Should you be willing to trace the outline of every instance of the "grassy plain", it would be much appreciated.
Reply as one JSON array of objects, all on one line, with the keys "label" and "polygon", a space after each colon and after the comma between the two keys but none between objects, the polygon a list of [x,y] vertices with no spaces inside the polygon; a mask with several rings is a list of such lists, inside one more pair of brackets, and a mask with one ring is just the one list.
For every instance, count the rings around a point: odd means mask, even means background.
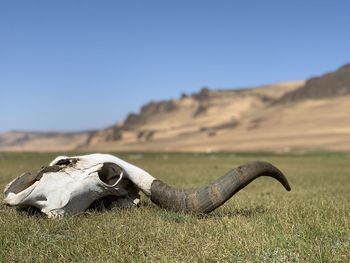
[{"label": "grassy plain", "polygon": [[[259,178],[240,192],[224,205],[205,217],[168,212],[158,208],[143,196],[140,208],[122,210],[116,209],[104,212],[91,211],[82,215],[59,220],[46,218],[42,216],[31,216],[2,205],[0,207],[0,262],[350,262],[350,153],[321,153],[298,155],[247,154],[146,154],[138,155],[125,153],[117,155],[142,167],[155,176],[174,186],[181,187],[194,187],[209,183],[235,166],[251,160],[263,160],[271,162],[284,171],[292,188],[292,192],[286,192],[279,183],[271,178]],[[58,155],[54,153],[0,153],[0,188],[22,172],[36,170]]]}]

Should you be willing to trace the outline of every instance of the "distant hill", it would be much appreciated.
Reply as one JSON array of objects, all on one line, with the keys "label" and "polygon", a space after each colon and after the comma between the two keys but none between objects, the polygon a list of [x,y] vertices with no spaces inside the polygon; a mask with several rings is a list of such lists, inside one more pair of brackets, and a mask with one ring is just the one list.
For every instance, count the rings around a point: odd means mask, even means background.
[{"label": "distant hill", "polygon": [[17,131],[11,131],[4,133],[0,134],[0,150],[21,151],[65,151],[72,150],[79,147],[81,144],[85,144],[87,140],[95,131],[78,132],[72,133],[46,132]]},{"label": "distant hill", "polygon": [[94,132],[68,133],[43,133],[11,132],[0,135],[0,150],[56,150],[65,151],[70,150],[93,151],[207,151],[274,151],[281,152],[315,150],[325,150],[350,151],[350,65],[345,65],[336,71],[304,81],[297,81],[273,84],[254,88],[225,90],[212,90],[208,88],[202,88],[199,92],[192,94],[182,94],[179,99],[151,102],[141,107],[140,112],[128,114],[123,122]]}]

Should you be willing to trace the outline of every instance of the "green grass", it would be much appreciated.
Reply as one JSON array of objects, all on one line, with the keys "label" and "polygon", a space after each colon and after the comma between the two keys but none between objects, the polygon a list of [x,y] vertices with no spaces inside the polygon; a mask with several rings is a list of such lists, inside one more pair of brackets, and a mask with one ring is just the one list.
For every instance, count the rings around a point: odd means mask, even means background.
[{"label": "green grass", "polygon": [[[293,190],[287,193],[279,183],[271,178],[259,178],[237,194],[224,205],[205,217],[168,212],[158,208],[143,195],[140,208],[122,210],[116,209],[104,212],[91,212],[83,215],[61,219],[50,219],[40,216],[29,216],[12,208],[0,205],[0,262],[350,262],[350,154],[317,153],[304,155],[232,154],[144,154],[142,160],[131,154],[124,153],[119,156],[142,167],[155,176],[176,187],[194,187],[209,183],[231,168],[250,160],[263,160],[271,162],[284,171]],[[13,178],[25,171],[36,170],[54,158],[58,154],[28,153],[0,153],[0,185],[1,189]]]}]

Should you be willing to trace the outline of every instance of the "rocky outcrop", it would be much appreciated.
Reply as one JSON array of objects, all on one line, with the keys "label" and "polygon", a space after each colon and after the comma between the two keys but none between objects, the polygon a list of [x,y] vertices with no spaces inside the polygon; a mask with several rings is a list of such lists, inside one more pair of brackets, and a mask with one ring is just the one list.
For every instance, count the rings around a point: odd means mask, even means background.
[{"label": "rocky outcrop", "polygon": [[301,88],[287,93],[279,99],[273,103],[279,104],[283,103],[294,102],[309,99],[321,99],[342,96],[350,94],[350,63],[340,68],[336,71],[322,75],[322,76],[311,78],[306,81],[305,85]]}]

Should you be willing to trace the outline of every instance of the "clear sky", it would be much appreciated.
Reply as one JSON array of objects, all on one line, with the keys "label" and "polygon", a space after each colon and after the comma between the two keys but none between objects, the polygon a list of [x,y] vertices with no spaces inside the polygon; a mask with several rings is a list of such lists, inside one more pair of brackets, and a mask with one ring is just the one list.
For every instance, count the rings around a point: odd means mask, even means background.
[{"label": "clear sky", "polygon": [[304,79],[333,70],[350,61],[350,1],[301,0],[287,1],[227,1],[221,0],[203,1],[156,1],[146,0],[105,1],[69,0],[52,1],[2,0],[0,4],[0,132],[11,130],[73,131],[102,128],[123,120],[129,112],[137,112],[142,104],[154,100],[177,98],[184,92],[189,94],[199,90],[203,86],[214,88],[234,88],[252,86],[288,80]]}]

